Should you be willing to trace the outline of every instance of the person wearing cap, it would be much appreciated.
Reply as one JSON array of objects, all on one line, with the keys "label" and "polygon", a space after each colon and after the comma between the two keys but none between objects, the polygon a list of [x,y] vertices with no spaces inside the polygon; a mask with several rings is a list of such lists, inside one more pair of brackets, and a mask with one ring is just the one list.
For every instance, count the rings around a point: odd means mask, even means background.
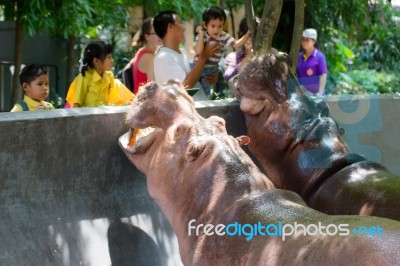
[{"label": "person wearing cap", "polygon": [[314,46],[317,40],[317,30],[310,28],[303,30],[301,45],[304,51],[300,52],[296,69],[297,74],[300,84],[304,86],[308,93],[312,95],[324,95],[324,91],[326,83],[327,75],[327,69],[326,60],[324,54]]}]

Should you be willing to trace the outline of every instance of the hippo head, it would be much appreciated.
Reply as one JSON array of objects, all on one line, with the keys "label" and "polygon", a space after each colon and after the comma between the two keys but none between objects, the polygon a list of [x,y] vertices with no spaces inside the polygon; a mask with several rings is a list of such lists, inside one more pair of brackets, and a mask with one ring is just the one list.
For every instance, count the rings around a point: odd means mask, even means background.
[{"label": "hippo head", "polygon": [[[185,160],[193,161],[204,149],[203,145],[198,142],[189,140],[200,131],[204,134],[211,134],[226,133],[225,125],[225,121],[221,118],[215,116],[205,119],[198,114],[195,108],[193,99],[188,95],[182,85],[174,82],[170,82],[164,85],[160,85],[154,82],[151,82],[141,88],[140,92],[132,103],[126,118],[127,123],[133,130],[124,135],[120,140],[120,144],[123,144],[124,150],[135,156],[134,164],[144,173],[148,176],[152,168],[150,164],[161,145],[170,145],[170,149],[174,150],[173,154],[169,151],[164,151],[166,156],[176,155],[177,150],[181,152]],[[134,146],[132,144],[132,137],[136,138]],[[181,145],[188,145],[188,147],[181,147]]]},{"label": "hippo head", "polygon": [[295,139],[304,139],[304,129],[310,121],[320,118],[327,118],[329,115],[328,107],[324,101],[312,99],[305,93],[290,70],[291,62],[287,54],[283,53],[276,53],[272,55],[257,57],[247,64],[241,73],[234,79],[232,79],[231,86],[235,95],[240,100],[240,108],[246,115],[257,116],[264,112],[264,118],[268,118],[272,115],[279,109],[284,109],[279,112],[287,117],[283,118],[289,123],[291,136]]},{"label": "hippo head", "polygon": [[[127,124],[134,129],[119,138],[119,143],[131,162],[142,172],[146,175],[149,193],[152,198],[156,200],[168,218],[168,213],[179,205],[177,197],[180,193],[179,201],[197,194],[201,197],[210,189],[215,180],[229,173],[235,172],[238,177],[241,171],[259,171],[240,147],[241,142],[247,142],[245,137],[237,139],[227,134],[224,119],[214,116],[206,119],[200,116],[195,109],[193,101],[180,84],[173,83],[162,85],[153,82],[145,85],[132,103],[130,110],[127,115]],[[137,129],[141,130],[136,135],[136,142],[131,144],[132,134]],[[265,188],[266,181],[265,176],[261,182]],[[195,207],[191,207],[191,211],[195,211]]]},{"label": "hippo head", "polygon": [[288,55],[283,53],[254,57],[232,81],[230,85],[240,102],[240,109],[244,112],[249,136],[252,140],[249,147],[276,186],[280,188],[293,190],[303,195],[325,170],[331,168],[334,160],[345,155],[348,151],[347,145],[341,140],[337,124],[329,115],[328,107],[325,101],[311,98],[305,93],[292,73],[290,69],[291,64]]}]

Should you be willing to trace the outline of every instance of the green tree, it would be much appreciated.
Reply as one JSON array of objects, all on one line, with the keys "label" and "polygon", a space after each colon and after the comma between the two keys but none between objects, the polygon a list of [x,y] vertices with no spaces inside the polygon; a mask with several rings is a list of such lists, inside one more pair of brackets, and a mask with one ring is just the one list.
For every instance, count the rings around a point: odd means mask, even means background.
[{"label": "green tree", "polygon": [[127,6],[120,0],[109,1],[95,0],[84,1],[78,0],[32,0],[28,1],[18,0],[2,0],[0,3],[4,8],[4,15],[7,20],[15,22],[15,46],[14,63],[15,69],[12,82],[12,89],[11,106],[22,98],[22,92],[19,85],[18,79],[18,75],[21,69],[22,57],[23,53],[22,48],[24,32],[32,36],[37,32],[48,31],[50,34],[64,37],[67,41],[67,82],[69,83],[73,77],[74,55],[74,48],[77,38],[87,35],[94,27],[101,26],[105,27],[112,26],[125,25],[127,16]]},{"label": "green tree", "polygon": [[305,24],[309,27],[313,27],[319,30],[318,42],[327,59],[329,72],[327,90],[334,90],[334,93],[347,93],[374,92],[379,93],[395,91],[392,87],[393,82],[384,84],[389,84],[388,90],[378,89],[372,90],[370,84],[376,84],[373,75],[364,74],[379,71],[376,75],[382,75],[391,80],[393,76],[398,76],[400,72],[399,62],[400,58],[400,39],[398,38],[400,31],[398,20],[400,13],[391,6],[390,2],[385,3],[384,1],[353,0],[337,2],[326,0],[308,0],[306,7],[306,19]]},{"label": "green tree", "polygon": [[0,3],[4,8],[4,15],[7,21],[15,21],[15,39],[14,62],[14,71],[12,79],[11,106],[22,98],[22,92],[20,88],[18,77],[20,71],[23,58],[22,57],[24,31],[32,35],[40,28],[46,28],[51,22],[51,14],[46,7],[46,0],[33,0],[29,1],[17,0],[2,0]]},{"label": "green tree", "polygon": [[51,9],[54,10],[52,23],[49,28],[51,34],[64,37],[67,41],[66,59],[67,63],[67,88],[74,77],[75,48],[77,39],[84,36],[88,36],[96,38],[96,27],[112,27],[116,28],[121,27],[125,28],[128,14],[127,11],[127,6],[120,1],[116,0],[112,1],[90,0],[89,1],[73,0],[58,0],[56,1],[51,1]]}]

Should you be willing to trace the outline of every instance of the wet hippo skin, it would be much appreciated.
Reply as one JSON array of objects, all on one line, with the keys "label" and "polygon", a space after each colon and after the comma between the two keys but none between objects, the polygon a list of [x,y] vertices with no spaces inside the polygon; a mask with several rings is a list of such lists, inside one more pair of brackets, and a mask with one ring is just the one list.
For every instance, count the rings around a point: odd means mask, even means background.
[{"label": "wet hippo skin", "polygon": [[[193,101],[180,84],[162,85],[150,83],[143,88],[134,101],[127,116],[127,122],[130,128],[142,128],[153,127],[154,131],[146,136],[138,137],[132,147],[132,130],[120,137],[119,144],[131,162],[146,175],[149,194],[155,200],[170,223],[177,236],[182,260],[185,265],[390,265],[400,260],[400,225],[398,221],[375,217],[347,216],[329,216],[309,208],[297,194],[290,191],[275,189],[270,181],[254,164],[239,145],[247,142],[246,137],[236,139],[226,133],[224,120],[218,117],[202,118],[195,109]],[[241,224],[298,223],[306,225],[322,223],[326,225],[348,223],[350,229],[363,225],[369,227],[378,225],[384,229],[384,236],[358,236],[351,234],[346,236],[319,234],[312,236],[299,235],[284,239],[277,237],[259,235],[248,241],[245,236],[207,235],[201,229],[197,235],[194,228],[189,236],[188,224],[192,221],[193,227],[200,224],[225,225],[237,222]]]},{"label": "wet hippo skin", "polygon": [[308,97],[300,87],[288,69],[289,62],[287,54],[279,53],[275,55],[254,58],[230,84],[236,96],[240,102],[240,108],[244,112],[248,134],[251,139],[249,148],[276,187],[297,192],[309,206],[319,211],[329,214],[353,214],[377,216],[400,220],[400,177],[394,175],[379,164],[367,161],[362,155],[352,153],[340,136],[338,127],[334,120],[330,117],[328,107],[324,101]]}]

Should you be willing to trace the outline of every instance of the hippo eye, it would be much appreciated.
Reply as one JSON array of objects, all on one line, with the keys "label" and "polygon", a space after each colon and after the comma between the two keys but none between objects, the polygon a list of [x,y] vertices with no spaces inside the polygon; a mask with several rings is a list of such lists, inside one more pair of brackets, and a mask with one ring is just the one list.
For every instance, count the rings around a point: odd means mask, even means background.
[{"label": "hippo eye", "polygon": [[206,146],[204,143],[200,144],[201,143],[190,143],[188,148],[187,149],[186,156],[186,160],[189,162],[191,162],[197,159],[201,154],[204,150]]},{"label": "hippo eye", "polygon": [[183,123],[183,124],[178,125],[175,130],[174,139],[176,140],[180,138],[185,134],[187,133],[190,134],[190,130],[191,132],[193,126],[192,125]]}]

